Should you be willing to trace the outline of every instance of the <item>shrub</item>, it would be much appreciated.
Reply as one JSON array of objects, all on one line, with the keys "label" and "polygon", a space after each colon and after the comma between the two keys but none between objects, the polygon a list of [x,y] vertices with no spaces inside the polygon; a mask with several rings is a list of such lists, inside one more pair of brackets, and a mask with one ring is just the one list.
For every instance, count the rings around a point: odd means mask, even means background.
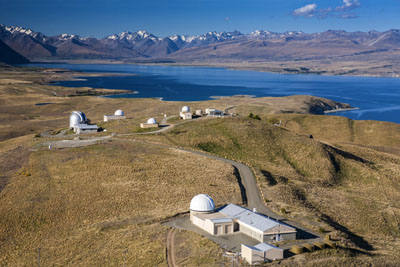
[{"label": "shrub", "polygon": [[255,115],[252,113],[250,113],[248,117],[252,119],[261,120],[260,116],[259,115]]}]

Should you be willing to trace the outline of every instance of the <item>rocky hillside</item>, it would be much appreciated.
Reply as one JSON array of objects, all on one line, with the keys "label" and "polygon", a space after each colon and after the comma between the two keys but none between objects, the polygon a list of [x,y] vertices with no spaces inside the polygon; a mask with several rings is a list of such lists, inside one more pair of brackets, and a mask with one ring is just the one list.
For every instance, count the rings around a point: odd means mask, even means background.
[{"label": "rocky hillside", "polygon": [[3,63],[12,65],[15,64],[24,64],[29,63],[29,59],[28,61],[26,58],[19,54],[2,41],[0,39],[0,64]]}]

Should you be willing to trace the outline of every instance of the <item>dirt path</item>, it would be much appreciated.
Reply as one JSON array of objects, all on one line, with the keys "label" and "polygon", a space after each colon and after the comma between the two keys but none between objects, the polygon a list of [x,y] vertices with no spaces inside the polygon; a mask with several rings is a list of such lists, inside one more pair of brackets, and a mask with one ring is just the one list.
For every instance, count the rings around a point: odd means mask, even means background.
[{"label": "dirt path", "polygon": [[174,243],[175,235],[175,229],[173,228],[171,228],[168,233],[167,238],[167,262],[169,267],[176,267],[175,250],[175,241]]}]

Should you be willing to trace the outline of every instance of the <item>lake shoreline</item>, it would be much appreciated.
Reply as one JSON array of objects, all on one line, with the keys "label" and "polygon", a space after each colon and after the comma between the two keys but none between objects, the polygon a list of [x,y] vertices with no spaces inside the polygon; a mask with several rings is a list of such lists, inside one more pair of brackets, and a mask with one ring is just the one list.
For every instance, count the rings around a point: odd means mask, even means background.
[{"label": "lake shoreline", "polygon": [[[235,66],[236,62],[230,63],[217,63],[195,62],[174,62],[150,61],[147,62],[142,60],[135,61],[113,60],[90,60],[80,59],[74,60],[68,59],[64,60],[60,59],[45,60],[41,59],[37,59],[29,64],[69,64],[73,65],[84,64],[109,64],[113,65],[122,64],[152,66],[193,67],[216,68],[222,68],[228,70],[249,71],[287,75],[308,75],[327,76],[360,77],[385,78],[391,78],[395,79],[400,78],[400,73],[395,74],[391,73],[383,74],[375,74],[364,72],[365,73],[354,74],[355,70],[348,70],[344,72],[335,72],[331,70],[315,70],[298,66],[278,67],[272,65],[256,66]],[[267,63],[266,61],[261,63]]]}]

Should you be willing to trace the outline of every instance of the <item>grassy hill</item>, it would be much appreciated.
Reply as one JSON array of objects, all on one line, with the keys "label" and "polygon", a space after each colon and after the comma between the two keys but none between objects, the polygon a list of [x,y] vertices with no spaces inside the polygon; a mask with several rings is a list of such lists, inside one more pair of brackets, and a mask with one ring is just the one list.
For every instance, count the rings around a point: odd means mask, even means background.
[{"label": "grassy hill", "polygon": [[[99,265],[122,266],[126,260],[127,266],[166,266],[166,241],[168,228],[159,223],[179,213],[187,211],[190,200],[197,193],[207,193],[213,196],[217,205],[231,202],[240,203],[241,197],[234,170],[232,166],[156,144],[163,143],[204,151],[246,163],[254,170],[266,205],[286,217],[323,234],[329,232],[340,245],[338,249],[327,250],[295,256],[279,263],[284,266],[393,266],[399,263],[400,191],[400,124],[370,121],[353,121],[342,117],[309,115],[320,110],[321,103],[335,107],[335,102],[308,96],[295,96],[279,98],[230,98],[192,103],[168,102],[151,99],[110,99],[86,96],[68,97],[75,89],[46,85],[52,80],[72,78],[82,74],[51,70],[3,67],[0,78],[0,266],[22,266],[36,264],[38,248],[41,248],[41,265]],[[193,110],[211,107],[222,109],[228,108],[241,116],[232,118],[203,119],[176,126],[169,131],[159,135],[119,137],[88,147],[49,150],[44,144],[51,138],[35,137],[36,133],[48,130],[57,132],[67,127],[70,110],[82,110],[95,123],[107,128],[108,132],[127,133],[138,131],[138,124],[149,117],[161,118],[163,114],[174,115],[184,105],[189,105]],[[222,249],[212,242],[196,234],[183,231],[176,233],[177,261],[188,266],[215,266],[220,264]],[[112,113],[121,107],[129,118],[124,121],[102,122],[103,115]],[[250,112],[260,116],[261,120],[247,118]],[[282,122],[280,127],[273,124]]]},{"label": "grassy hill", "polygon": [[[398,259],[399,237],[400,208],[399,204],[400,196],[399,176],[400,170],[400,156],[383,152],[358,144],[370,140],[373,145],[381,147],[390,145],[395,149],[399,148],[398,140],[395,136],[400,134],[398,129],[392,133],[392,139],[383,138],[384,134],[398,126],[388,123],[377,123],[381,127],[375,127],[374,123],[362,122],[350,122],[355,125],[353,135],[348,134],[349,127],[335,127],[347,119],[336,117],[302,116],[288,116],[294,120],[303,118],[312,125],[320,125],[319,121],[326,119],[331,122],[336,122],[334,128],[339,141],[347,141],[339,146],[330,144],[311,138],[298,129],[298,133],[274,125],[267,121],[250,119],[212,119],[199,122],[181,125],[158,139],[176,145],[190,147],[244,162],[254,168],[259,180],[259,184],[268,206],[294,220],[301,222],[311,228],[322,233],[326,231],[332,232],[333,236],[341,241],[341,245],[348,248],[357,255],[356,259],[362,258],[361,262],[365,263],[370,261],[378,265],[382,259],[379,255],[386,254],[389,263]],[[375,129],[375,138],[371,138],[370,131],[365,129]],[[325,261],[332,264],[328,256]],[[347,260],[355,259],[354,255]],[[308,124],[298,124],[304,127]],[[322,132],[327,130],[322,127]]]},{"label": "grassy hill", "polygon": [[[136,142],[114,141],[85,148],[29,151],[21,158],[17,150],[23,147],[27,150],[33,145],[31,138],[25,137],[1,143],[0,154],[9,156],[5,160],[2,156],[0,163],[2,171],[6,162],[16,167],[7,171],[12,174],[5,187],[0,188],[0,266],[23,266],[36,264],[37,249],[41,248],[41,265],[83,266],[92,265],[122,266],[124,261],[123,251],[127,250],[126,261],[128,266],[166,266],[165,242],[168,228],[160,224],[161,220],[187,211],[191,198],[198,193],[212,194],[217,205],[229,202],[240,203],[240,190],[235,177],[233,168],[229,165],[174,150]],[[209,241],[197,235],[183,233],[192,244],[183,260],[196,261],[203,258],[203,265],[214,265],[215,261],[220,259],[221,249]],[[12,163],[22,161],[22,166]],[[199,245],[206,249],[198,250]],[[185,162],[184,168],[180,162]]]}]

